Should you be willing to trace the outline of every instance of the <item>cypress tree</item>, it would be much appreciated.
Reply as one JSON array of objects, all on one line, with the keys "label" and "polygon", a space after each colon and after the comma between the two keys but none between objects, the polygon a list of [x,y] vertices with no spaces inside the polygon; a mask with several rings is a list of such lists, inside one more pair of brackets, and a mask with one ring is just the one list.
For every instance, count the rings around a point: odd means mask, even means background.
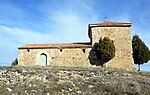
[{"label": "cypress tree", "polygon": [[16,58],[11,64],[11,66],[19,65],[18,64],[18,59]]},{"label": "cypress tree", "polygon": [[137,64],[138,64],[138,71],[140,71],[140,65],[146,63],[150,60],[150,53],[149,49],[141,39],[140,39],[138,35],[134,35],[132,41],[133,55],[134,63]]}]

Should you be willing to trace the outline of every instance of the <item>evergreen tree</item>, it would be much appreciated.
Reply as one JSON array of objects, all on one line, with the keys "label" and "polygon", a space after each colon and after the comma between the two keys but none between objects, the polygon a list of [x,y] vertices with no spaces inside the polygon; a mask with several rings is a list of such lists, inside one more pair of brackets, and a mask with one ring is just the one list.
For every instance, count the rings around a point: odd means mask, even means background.
[{"label": "evergreen tree", "polygon": [[11,66],[19,65],[18,64],[18,59],[16,58],[11,64]]},{"label": "evergreen tree", "polygon": [[99,59],[104,63],[105,63],[112,59],[115,55],[115,49],[114,42],[107,37],[102,38],[104,39],[100,38],[100,39],[98,43],[97,42],[96,53],[98,59]]},{"label": "evergreen tree", "polygon": [[132,41],[133,55],[134,63],[137,64],[138,64],[138,71],[140,71],[140,65],[146,63],[150,60],[150,53],[149,49],[141,39],[140,39],[138,35],[134,35]]}]

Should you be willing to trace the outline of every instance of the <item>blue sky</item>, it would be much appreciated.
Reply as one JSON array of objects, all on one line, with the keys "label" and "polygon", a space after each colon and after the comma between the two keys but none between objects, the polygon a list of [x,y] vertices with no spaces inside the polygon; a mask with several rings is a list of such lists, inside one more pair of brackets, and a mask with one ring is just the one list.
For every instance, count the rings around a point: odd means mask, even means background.
[{"label": "blue sky", "polygon": [[[87,25],[90,23],[102,22],[106,16],[109,21],[117,21],[132,22],[133,24],[131,30],[131,34],[134,35],[135,33],[139,35],[141,39],[142,39],[150,49],[150,38],[149,40],[150,32],[150,0],[0,0],[0,57],[0,65],[10,65],[13,60],[18,57],[17,56],[18,51],[17,47],[30,43],[58,43],[81,42],[88,42],[89,40],[87,33]],[[142,70],[150,70],[150,63],[146,63],[146,64],[142,66]]]}]

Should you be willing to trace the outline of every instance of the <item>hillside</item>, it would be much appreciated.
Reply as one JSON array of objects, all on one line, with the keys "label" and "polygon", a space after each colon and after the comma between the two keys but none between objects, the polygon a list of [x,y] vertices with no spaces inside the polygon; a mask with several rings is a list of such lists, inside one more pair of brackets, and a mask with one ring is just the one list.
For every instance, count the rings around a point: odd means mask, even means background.
[{"label": "hillside", "polygon": [[0,95],[52,95],[149,95],[150,93],[150,73],[148,72],[132,72],[119,70],[115,69],[101,68],[76,68],[56,67],[0,67]]}]

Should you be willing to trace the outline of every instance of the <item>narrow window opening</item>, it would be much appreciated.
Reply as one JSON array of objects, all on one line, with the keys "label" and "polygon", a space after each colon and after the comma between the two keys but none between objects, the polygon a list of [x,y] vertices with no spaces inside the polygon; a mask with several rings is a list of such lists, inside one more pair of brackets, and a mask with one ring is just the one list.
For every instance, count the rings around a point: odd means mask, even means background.
[{"label": "narrow window opening", "polygon": [[85,49],[83,49],[82,50],[85,54]]},{"label": "narrow window opening", "polygon": [[60,49],[60,52],[62,52],[62,49]]},{"label": "narrow window opening", "polygon": [[27,52],[30,52],[29,48],[28,50],[27,48]]}]

